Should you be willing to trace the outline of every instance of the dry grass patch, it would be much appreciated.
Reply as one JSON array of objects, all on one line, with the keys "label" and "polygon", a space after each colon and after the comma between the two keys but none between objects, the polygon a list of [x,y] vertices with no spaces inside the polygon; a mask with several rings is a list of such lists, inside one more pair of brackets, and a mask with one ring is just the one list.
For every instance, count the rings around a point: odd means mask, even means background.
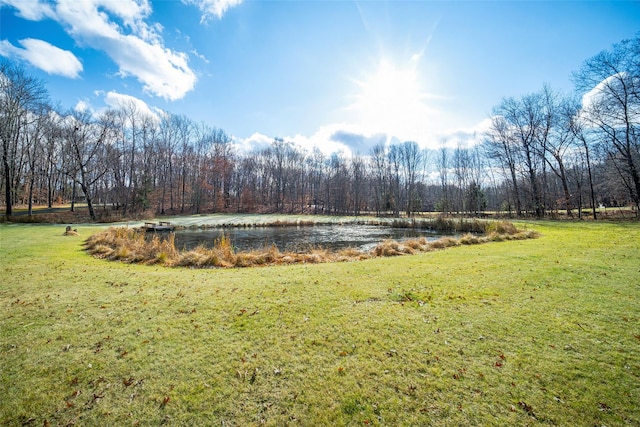
[{"label": "dry grass patch", "polygon": [[425,249],[428,245],[427,239],[423,237],[416,239],[411,239],[404,242],[404,245],[415,250],[419,250],[421,251]]},{"label": "dry grass patch", "polygon": [[379,257],[384,257],[397,256],[402,254],[400,249],[400,245],[397,241],[391,240],[386,240],[375,247],[373,251],[374,256]]},{"label": "dry grass patch", "polygon": [[460,244],[467,245],[471,245],[478,244],[486,242],[485,237],[482,237],[468,233],[464,235],[459,239]]},{"label": "dry grass patch", "polygon": [[460,245],[461,243],[459,239],[457,239],[449,237],[446,237],[439,239],[430,243],[431,248],[436,249],[444,249],[446,248]]}]

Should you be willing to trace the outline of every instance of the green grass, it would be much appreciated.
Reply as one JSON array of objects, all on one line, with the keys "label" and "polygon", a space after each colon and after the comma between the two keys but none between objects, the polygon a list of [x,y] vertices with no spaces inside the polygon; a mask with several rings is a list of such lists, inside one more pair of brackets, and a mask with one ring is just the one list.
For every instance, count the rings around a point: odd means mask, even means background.
[{"label": "green grass", "polygon": [[82,241],[101,228],[78,226],[80,237],[63,236],[64,226],[0,224],[0,425],[369,425],[640,425],[640,223],[603,223],[539,222],[526,225],[542,233],[539,239],[462,246],[417,255],[352,262],[239,269],[185,269],[115,263],[92,258],[83,249]]}]

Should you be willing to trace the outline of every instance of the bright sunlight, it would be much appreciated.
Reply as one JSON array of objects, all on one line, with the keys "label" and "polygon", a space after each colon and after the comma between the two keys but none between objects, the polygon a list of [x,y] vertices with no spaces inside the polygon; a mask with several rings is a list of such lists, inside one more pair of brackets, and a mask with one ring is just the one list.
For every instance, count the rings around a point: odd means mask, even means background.
[{"label": "bright sunlight", "polygon": [[354,101],[348,108],[354,115],[354,119],[358,125],[372,133],[379,132],[397,136],[406,140],[419,140],[433,124],[437,110],[429,105],[427,101],[435,97],[426,92],[423,86],[418,66],[420,55],[414,55],[406,65],[400,66],[385,58],[380,60],[375,71],[367,76],[361,81],[355,80],[359,90]]}]

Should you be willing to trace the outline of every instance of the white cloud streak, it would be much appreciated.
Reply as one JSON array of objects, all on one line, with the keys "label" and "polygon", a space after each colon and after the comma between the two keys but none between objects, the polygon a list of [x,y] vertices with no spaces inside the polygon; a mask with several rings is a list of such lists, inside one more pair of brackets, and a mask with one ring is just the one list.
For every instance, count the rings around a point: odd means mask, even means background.
[{"label": "white cloud streak", "polygon": [[[319,127],[312,135],[278,136],[284,140],[291,142],[308,152],[312,152],[317,147],[324,155],[329,156],[334,153],[341,153],[347,157],[370,154],[373,147],[378,144],[388,145],[405,141],[397,135],[378,132],[377,129],[370,128],[359,125],[343,123],[336,123]],[[426,141],[417,141],[421,148],[435,150],[442,147],[449,148],[471,148],[482,143],[491,124],[491,118],[487,118],[472,126],[461,128],[454,128],[429,135]],[[274,138],[260,133],[256,133],[247,138],[234,140],[239,149],[245,153],[264,148],[270,145]]]},{"label": "white cloud streak", "polygon": [[[388,143],[387,136],[382,134],[372,134],[359,127],[342,123],[322,126],[313,134],[309,136],[299,134],[292,136],[278,136],[285,140],[310,153],[316,148],[326,156],[336,153],[341,153],[349,158],[355,154],[368,154],[372,146],[379,142]],[[256,133],[247,138],[235,140],[237,146],[243,152],[249,152],[268,147],[273,141],[275,137],[270,137],[260,133]]]},{"label": "white cloud streak", "polygon": [[205,23],[214,17],[221,19],[228,9],[240,5],[243,0],[182,0],[182,3],[196,6],[202,12],[201,23]]},{"label": "white cloud streak", "polygon": [[17,57],[50,74],[54,75],[58,75],[70,78],[78,78],[83,69],[82,63],[78,59],[72,52],[58,48],[45,41],[37,39],[27,38],[19,41],[23,48],[12,45],[9,41],[5,40],[0,41],[0,55],[7,57]]}]

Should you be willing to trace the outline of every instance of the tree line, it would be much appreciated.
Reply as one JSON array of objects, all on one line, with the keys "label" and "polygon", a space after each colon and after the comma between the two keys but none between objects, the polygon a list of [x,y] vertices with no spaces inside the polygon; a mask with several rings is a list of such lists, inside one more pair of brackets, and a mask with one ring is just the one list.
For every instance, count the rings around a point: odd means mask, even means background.
[{"label": "tree line", "polygon": [[84,201],[93,220],[107,216],[128,217],[147,212],[162,214],[226,212],[266,212],[344,214],[410,215],[425,211],[479,215],[487,211],[505,211],[512,215],[532,215],[539,218],[561,212],[581,217],[586,206],[595,219],[597,206],[633,205],[637,216],[640,209],[640,36],[621,42],[585,61],[573,77],[577,88],[574,94],[564,95],[545,85],[539,91],[518,97],[505,97],[492,111],[490,128],[482,135],[482,143],[472,146],[443,144],[439,150],[424,150],[414,141],[376,145],[367,153],[348,156],[342,153],[324,154],[317,148],[310,151],[276,137],[268,147],[242,153],[223,130],[195,122],[186,116],[167,113],[151,114],[133,101],[97,114],[86,110],[59,111],[50,104],[44,82],[28,74],[21,66],[7,61],[0,63],[0,141],[2,145],[1,194],[8,218],[16,205],[26,205],[30,216],[34,205],[54,205]]}]

